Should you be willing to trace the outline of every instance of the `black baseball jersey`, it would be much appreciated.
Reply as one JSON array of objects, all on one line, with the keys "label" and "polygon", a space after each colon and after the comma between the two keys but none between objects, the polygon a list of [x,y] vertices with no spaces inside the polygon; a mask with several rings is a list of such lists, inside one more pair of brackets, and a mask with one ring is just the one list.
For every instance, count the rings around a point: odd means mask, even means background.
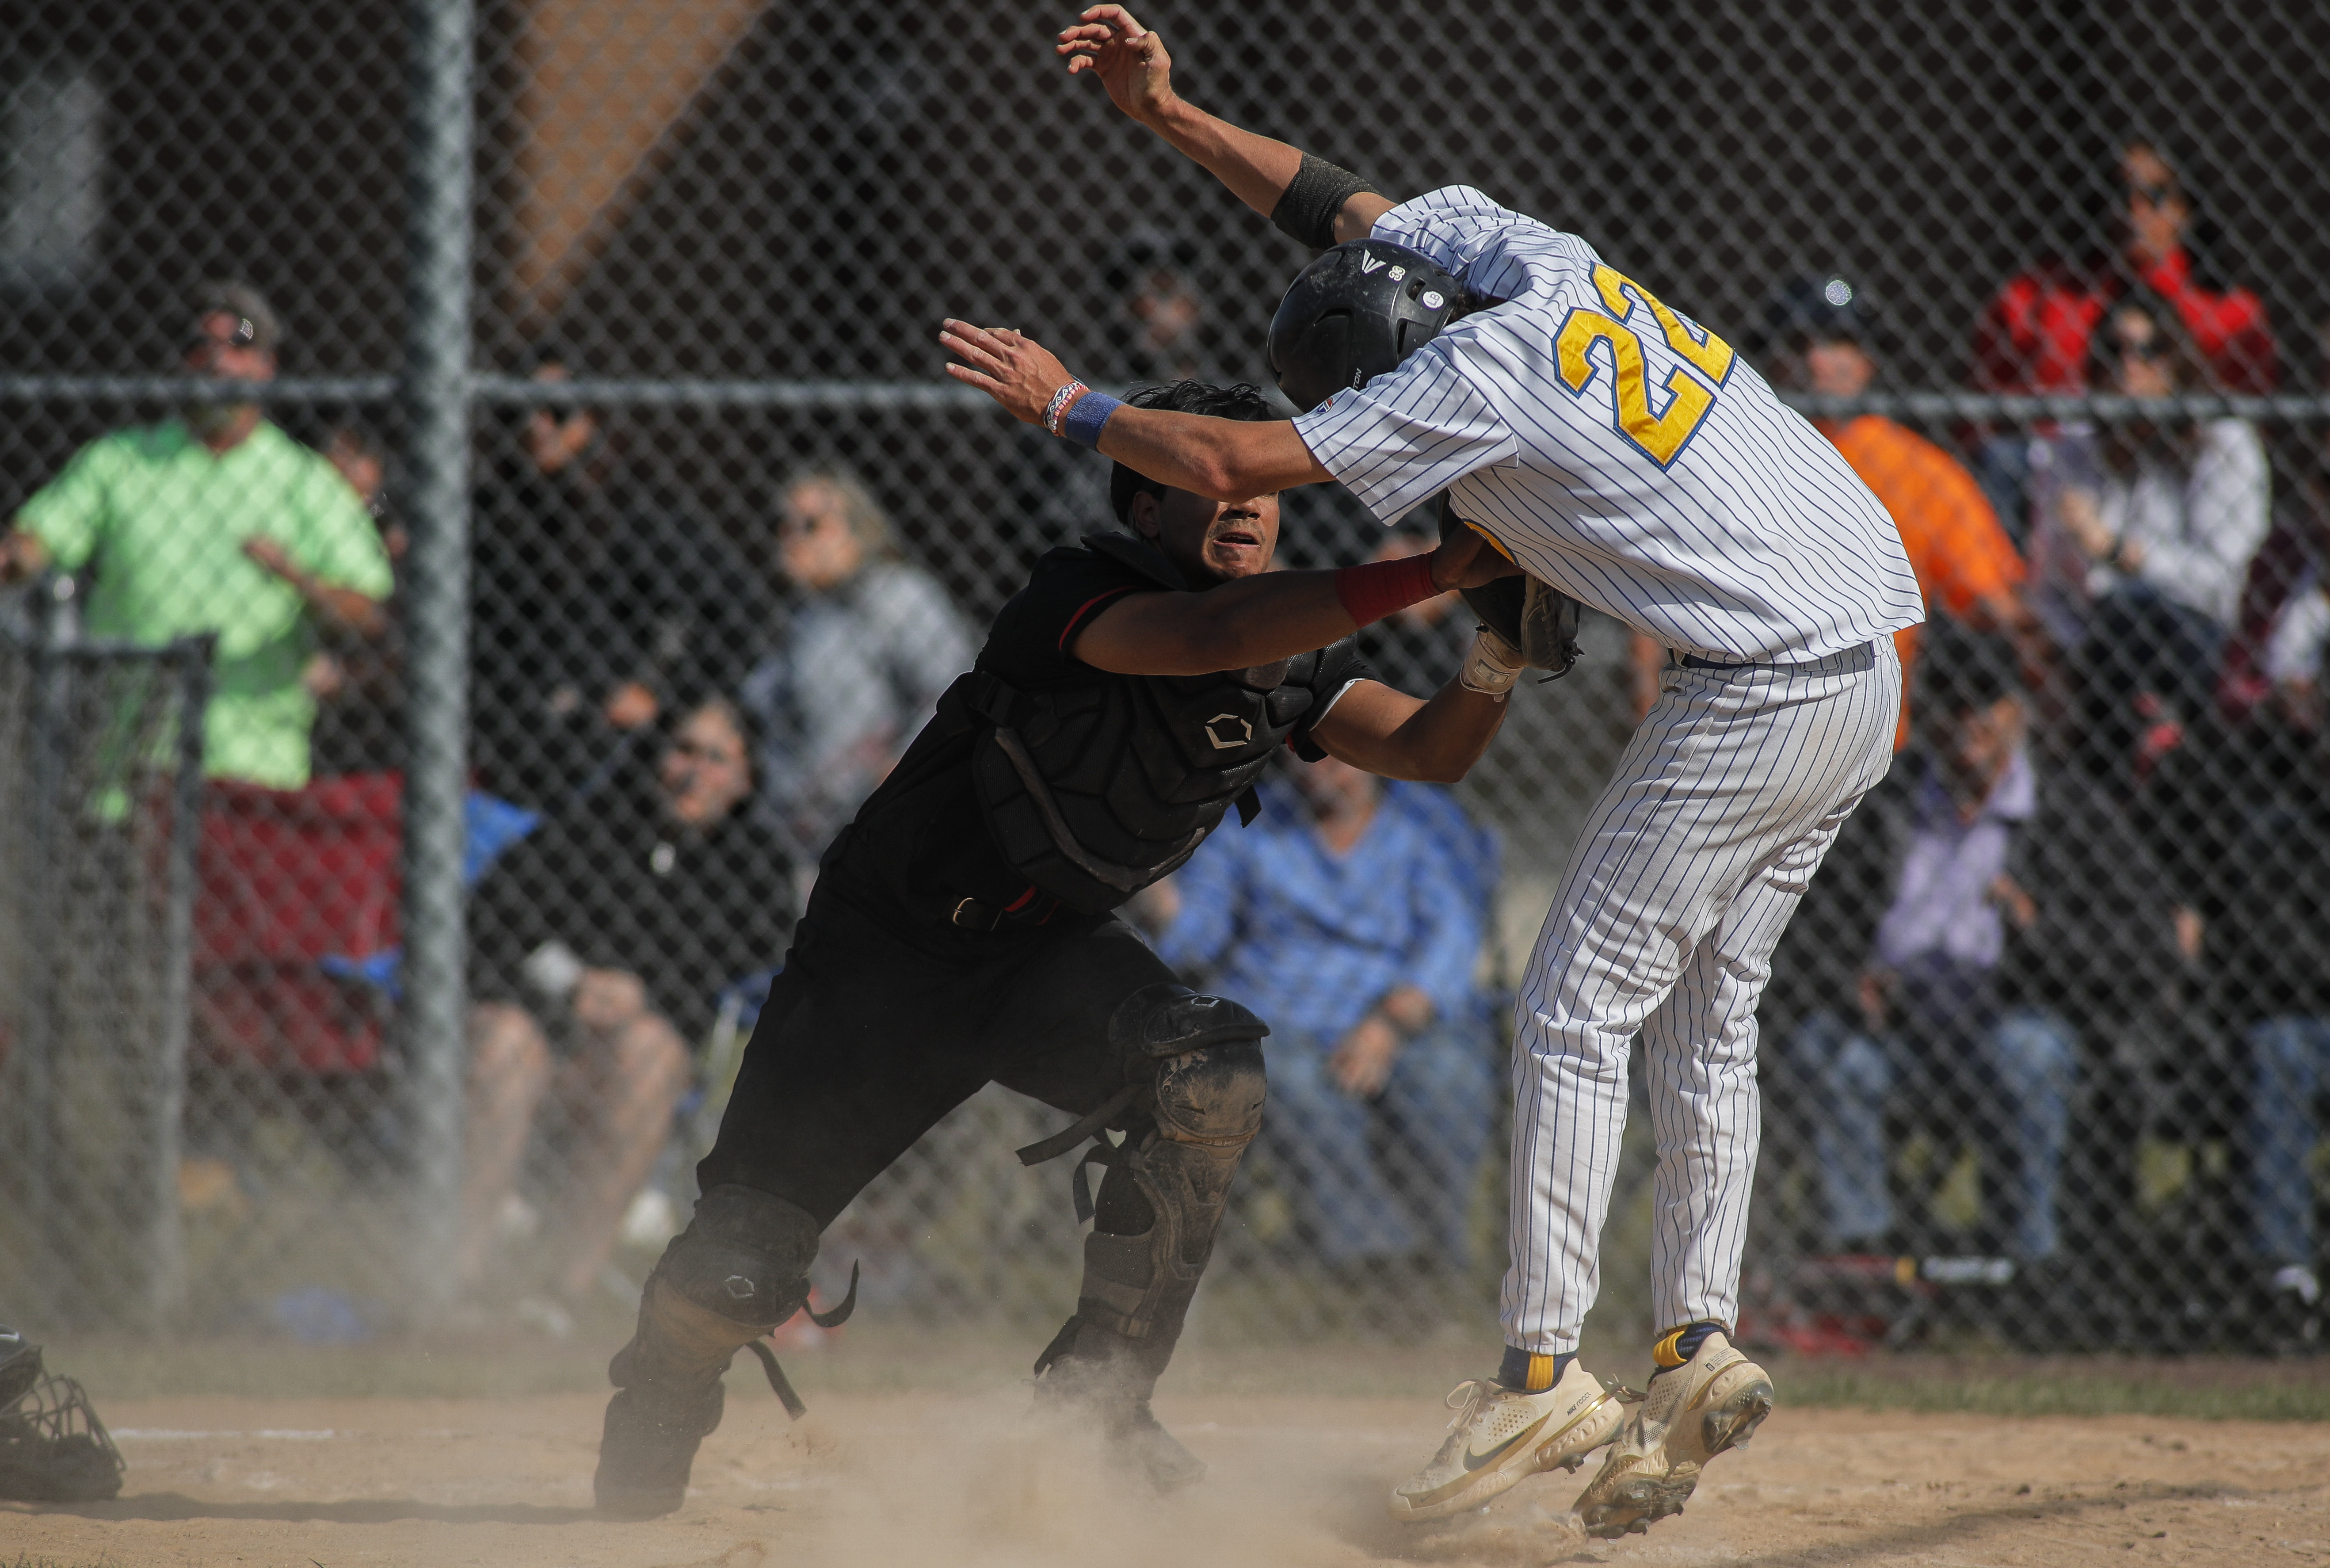
[{"label": "black baseball jersey", "polygon": [[[1063,907],[1058,891],[1037,887],[1026,870],[1026,854],[1008,855],[998,841],[978,774],[981,747],[994,747],[993,696],[999,690],[1072,712],[1096,696],[1121,698],[1123,713],[1139,715],[1139,734],[1112,736],[1111,753],[1189,738],[1145,733],[1173,723],[1182,704],[1158,700],[1152,687],[1170,678],[1118,675],[1085,664],[1068,651],[1076,634],[1108,605],[1126,594],[1168,587],[1164,558],[1129,536],[1101,536],[1084,547],[1056,548],[1039,559],[1027,585],[999,613],[973,672],[951,689],[936,715],[828,854],[823,877],[836,880],[832,892],[855,903],[883,905],[916,921],[943,922],[964,898],[1010,915],[1015,924],[1086,923],[1106,912],[1088,902]],[[1349,638],[1287,663],[1278,710],[1289,722],[1271,727],[1299,755],[1318,757],[1311,729],[1353,682],[1375,677]],[[1240,726],[1260,716],[1215,728],[1242,744],[1252,737]],[[1217,715],[1191,713],[1199,727]]]}]

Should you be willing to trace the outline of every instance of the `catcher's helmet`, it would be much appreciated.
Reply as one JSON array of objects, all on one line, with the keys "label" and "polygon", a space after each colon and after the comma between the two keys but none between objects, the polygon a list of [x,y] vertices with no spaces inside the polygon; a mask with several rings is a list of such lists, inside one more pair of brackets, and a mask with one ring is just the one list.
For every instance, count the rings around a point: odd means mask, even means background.
[{"label": "catcher's helmet", "polygon": [[1423,253],[1387,242],[1365,239],[1339,244],[1318,257],[1296,277],[1279,305],[1269,329],[1266,357],[1280,387],[1299,410],[1309,410],[1345,387],[1363,386],[1372,377],[1388,372],[1439,332],[1460,309],[1460,288],[1455,280]]}]

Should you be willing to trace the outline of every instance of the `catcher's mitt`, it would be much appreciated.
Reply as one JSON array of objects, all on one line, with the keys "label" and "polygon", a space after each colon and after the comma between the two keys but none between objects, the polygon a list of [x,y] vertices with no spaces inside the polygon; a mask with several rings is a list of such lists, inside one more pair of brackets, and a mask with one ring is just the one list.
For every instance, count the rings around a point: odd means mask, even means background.
[{"label": "catcher's mitt", "polygon": [[[1464,603],[1480,622],[1520,652],[1524,665],[1546,671],[1545,679],[1557,679],[1569,671],[1581,654],[1577,638],[1581,610],[1577,602],[1530,575],[1502,576],[1484,586],[1461,590]],[[1444,541],[1455,529],[1470,526],[1456,517],[1444,492],[1439,507],[1440,533]]]},{"label": "catcher's mitt", "polygon": [[84,1502],[111,1499],[120,1489],[125,1463],[77,1380],[43,1373],[40,1349],[14,1330],[0,1326],[0,1498],[42,1502]]}]

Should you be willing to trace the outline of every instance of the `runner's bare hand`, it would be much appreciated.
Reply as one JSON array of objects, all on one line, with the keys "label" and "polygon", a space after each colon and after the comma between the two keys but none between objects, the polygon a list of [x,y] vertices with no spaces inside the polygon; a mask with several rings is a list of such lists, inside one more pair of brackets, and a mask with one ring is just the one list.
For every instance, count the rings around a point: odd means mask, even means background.
[{"label": "runner's bare hand", "polygon": [[1483,536],[1470,527],[1454,529],[1438,546],[1432,557],[1432,578],[1435,585],[1444,590],[1480,587],[1504,576],[1519,575],[1521,569],[1489,544]]},{"label": "runner's bare hand", "polygon": [[1062,30],[1056,52],[1066,59],[1069,75],[1088,71],[1096,74],[1118,109],[1137,121],[1146,123],[1172,100],[1170,57],[1158,33],[1145,30],[1122,5],[1100,5],[1083,11],[1080,24]]}]

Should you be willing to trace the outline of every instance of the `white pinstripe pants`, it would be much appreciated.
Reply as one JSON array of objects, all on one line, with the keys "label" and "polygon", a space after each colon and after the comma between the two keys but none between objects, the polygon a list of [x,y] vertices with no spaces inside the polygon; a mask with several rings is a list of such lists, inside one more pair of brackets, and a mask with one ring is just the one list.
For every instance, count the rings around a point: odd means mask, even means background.
[{"label": "white pinstripe pants", "polygon": [[1890,765],[1902,676],[1891,638],[1879,638],[1870,651],[1786,669],[1668,670],[1660,698],[1634,735],[1576,846],[1517,998],[1510,1259],[1500,1306],[1508,1344],[1534,1353],[1570,1353],[1599,1288],[1598,1240],[1609,1207],[1626,1113],[1628,1043],[1643,1033],[1655,1138],[1653,1295],[1658,1327],[1706,1319],[1736,1326],[1738,1283],[1760,1128],[1754,1017],[1777,940],[1845,818]]}]

